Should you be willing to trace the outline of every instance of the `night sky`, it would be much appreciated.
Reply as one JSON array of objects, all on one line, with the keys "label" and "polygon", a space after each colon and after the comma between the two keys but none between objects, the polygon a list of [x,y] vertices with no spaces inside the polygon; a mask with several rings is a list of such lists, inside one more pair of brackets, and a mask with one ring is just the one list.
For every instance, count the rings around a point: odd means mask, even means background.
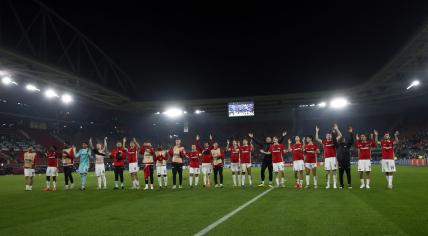
[{"label": "night sky", "polygon": [[116,1],[43,1],[84,33],[97,44],[121,66],[137,84],[137,94],[127,94],[141,100],[154,100],[191,99],[264,95],[344,88],[358,84],[368,79],[384,65],[406,42],[420,27],[428,15],[428,2],[412,3],[405,1],[398,3],[387,1],[377,3],[340,1],[340,3],[309,3],[278,5],[253,5],[246,3],[222,5],[215,1],[207,5],[170,5],[163,1],[158,5],[137,5],[136,2]]}]

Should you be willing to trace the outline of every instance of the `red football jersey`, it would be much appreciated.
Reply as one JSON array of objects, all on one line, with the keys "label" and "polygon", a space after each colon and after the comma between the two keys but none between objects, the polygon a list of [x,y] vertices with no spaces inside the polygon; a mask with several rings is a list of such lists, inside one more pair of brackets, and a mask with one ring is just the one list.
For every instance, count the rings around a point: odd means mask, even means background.
[{"label": "red football jersey", "polygon": [[317,159],[317,150],[319,150],[318,145],[314,144],[306,144],[305,147],[304,152],[306,156],[306,158],[305,162],[308,163],[315,163],[317,162],[316,157]]},{"label": "red football jersey", "polygon": [[212,163],[213,158],[211,152],[211,150],[209,149],[205,150],[203,150],[202,153],[202,163]]},{"label": "red football jersey", "polygon": [[230,152],[230,159],[231,163],[239,163],[239,162],[240,154],[239,156],[240,150],[238,146],[235,146],[237,147],[232,146],[229,148]]},{"label": "red football jersey", "polygon": [[293,159],[295,161],[300,160],[304,160],[303,151],[302,146],[303,148],[303,144],[301,143],[294,143],[296,144],[291,144],[291,147]]},{"label": "red football jersey", "polygon": [[275,163],[279,163],[283,162],[283,156],[282,154],[284,150],[284,145],[282,144],[271,144],[269,148],[269,152],[271,153],[272,157],[272,162]]},{"label": "red football jersey", "polygon": [[324,157],[327,158],[332,157],[336,157],[336,148],[334,144],[333,140],[328,140],[324,139],[322,142],[324,150]]},{"label": "red football jersey", "polygon": [[371,160],[371,148],[375,147],[375,143],[371,140],[369,140],[365,142],[359,141],[357,141],[355,145],[358,150],[358,159],[361,160]]},{"label": "red football jersey", "polygon": [[58,167],[58,154],[55,152],[48,152],[47,155],[47,163],[48,167]]},{"label": "red football jersey", "polygon": [[113,158],[113,163],[115,167],[123,167],[124,165],[124,160],[126,157],[126,150],[122,147],[118,148],[115,148],[112,152],[111,154],[111,158]]},{"label": "red football jersey", "polygon": [[187,157],[189,158],[189,166],[193,168],[199,168],[200,163],[199,158],[200,152],[198,151],[191,151],[187,153]]},{"label": "red football jersey", "polygon": [[381,141],[382,153],[382,159],[386,159],[393,160],[394,158],[394,142],[390,140],[383,140]]},{"label": "red football jersey", "polygon": [[240,154],[240,162],[243,163],[251,163],[251,148],[253,148],[249,145],[245,146],[239,146]]},{"label": "red football jersey", "polygon": [[133,148],[131,147],[128,148],[128,153],[127,155],[128,159],[128,163],[136,163],[138,160],[138,156],[137,147],[134,146]]}]

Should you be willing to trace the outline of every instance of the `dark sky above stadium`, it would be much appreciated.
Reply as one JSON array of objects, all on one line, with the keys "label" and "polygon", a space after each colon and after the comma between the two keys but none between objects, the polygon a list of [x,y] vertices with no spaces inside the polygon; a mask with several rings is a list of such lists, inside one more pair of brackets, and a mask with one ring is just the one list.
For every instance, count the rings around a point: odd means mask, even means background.
[{"label": "dark sky above stadium", "polygon": [[135,1],[43,1],[93,40],[123,68],[136,83],[139,89],[136,96],[142,100],[152,100],[191,99],[263,95],[332,89],[338,89],[355,85],[367,80],[391,58],[419,28],[428,15],[428,2],[411,2],[375,1],[361,2],[339,1],[335,3],[326,3],[322,1],[291,3],[280,5],[262,5],[245,2],[221,4],[215,1],[202,5],[180,4],[175,6],[161,1],[159,5],[139,4]]}]

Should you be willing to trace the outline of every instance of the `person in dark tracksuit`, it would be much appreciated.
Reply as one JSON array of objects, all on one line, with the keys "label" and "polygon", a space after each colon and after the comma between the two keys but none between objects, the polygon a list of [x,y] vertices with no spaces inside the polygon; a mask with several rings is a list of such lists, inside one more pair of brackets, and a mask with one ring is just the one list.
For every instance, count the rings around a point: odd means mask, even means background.
[{"label": "person in dark tracksuit", "polygon": [[351,182],[351,173],[350,168],[351,170],[350,157],[351,157],[350,148],[353,146],[354,142],[353,130],[352,127],[349,127],[348,131],[349,133],[349,137],[347,141],[344,137],[341,137],[338,141],[336,148],[337,152],[337,158],[339,169],[339,174],[340,188],[344,188],[344,183],[343,178],[345,172],[347,176],[348,189],[352,189]]},{"label": "person in dark tracksuit", "polygon": [[[270,154],[264,154],[264,155],[261,168],[261,184],[257,186],[262,187],[264,186],[265,174],[266,169],[268,169],[269,177],[269,187],[272,187],[273,174],[272,155]],[[268,152],[270,147],[272,143],[272,141],[271,137],[266,137],[265,141],[264,143],[259,141],[255,139],[253,134],[249,132],[249,137],[261,148],[262,148],[264,152]],[[287,133],[288,132],[283,132],[282,135],[281,140],[280,138],[279,143],[283,143],[285,137]]]}]

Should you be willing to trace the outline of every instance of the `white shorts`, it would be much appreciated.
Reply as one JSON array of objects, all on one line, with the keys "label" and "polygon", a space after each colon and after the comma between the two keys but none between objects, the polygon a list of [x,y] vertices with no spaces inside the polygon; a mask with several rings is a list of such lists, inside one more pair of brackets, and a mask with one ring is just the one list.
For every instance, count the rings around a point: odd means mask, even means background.
[{"label": "white shorts", "polygon": [[135,173],[139,171],[139,167],[137,162],[133,163],[129,163],[129,173]]},{"label": "white shorts", "polygon": [[105,165],[103,164],[95,164],[95,170],[96,176],[100,176],[105,175]]},{"label": "white shorts", "polygon": [[212,169],[212,164],[210,163],[202,163],[202,172],[203,174],[207,174],[211,173]]},{"label": "white shorts", "polygon": [[35,176],[35,169],[24,168],[24,176],[29,177]]},{"label": "white shorts", "polygon": [[335,157],[327,157],[329,158],[325,158],[325,161],[324,166],[326,171],[336,170],[337,168],[337,158]]},{"label": "white shorts", "polygon": [[273,172],[277,172],[285,170],[284,169],[284,164],[283,162],[279,162],[277,163],[273,163]]},{"label": "white shorts", "polygon": [[247,169],[251,168],[251,165],[253,164],[249,163],[241,163],[240,168],[243,173],[247,171]]},{"label": "white shorts", "polygon": [[231,171],[234,172],[239,172],[240,166],[240,164],[238,163],[231,163]]},{"label": "white shorts", "polygon": [[189,174],[199,174],[200,172],[200,168],[197,168],[189,167]]},{"label": "white shorts", "polygon": [[47,167],[46,172],[46,176],[58,176],[58,171],[57,167]]},{"label": "white shorts", "polygon": [[371,161],[369,160],[359,160],[358,163],[358,171],[371,171]]},{"label": "white shorts", "polygon": [[295,160],[297,161],[293,161],[293,171],[303,171],[305,166],[304,163],[304,161],[302,160]]},{"label": "white shorts", "polygon": [[383,160],[381,160],[382,172],[394,172],[396,171],[395,164],[395,160],[385,159]]},{"label": "white shorts", "polygon": [[316,168],[317,167],[317,163],[305,163],[304,166],[305,164],[305,168],[310,169]]},{"label": "white shorts", "polygon": [[156,172],[158,176],[166,176],[167,174],[167,170],[166,165],[161,165],[163,166],[156,166]]}]

